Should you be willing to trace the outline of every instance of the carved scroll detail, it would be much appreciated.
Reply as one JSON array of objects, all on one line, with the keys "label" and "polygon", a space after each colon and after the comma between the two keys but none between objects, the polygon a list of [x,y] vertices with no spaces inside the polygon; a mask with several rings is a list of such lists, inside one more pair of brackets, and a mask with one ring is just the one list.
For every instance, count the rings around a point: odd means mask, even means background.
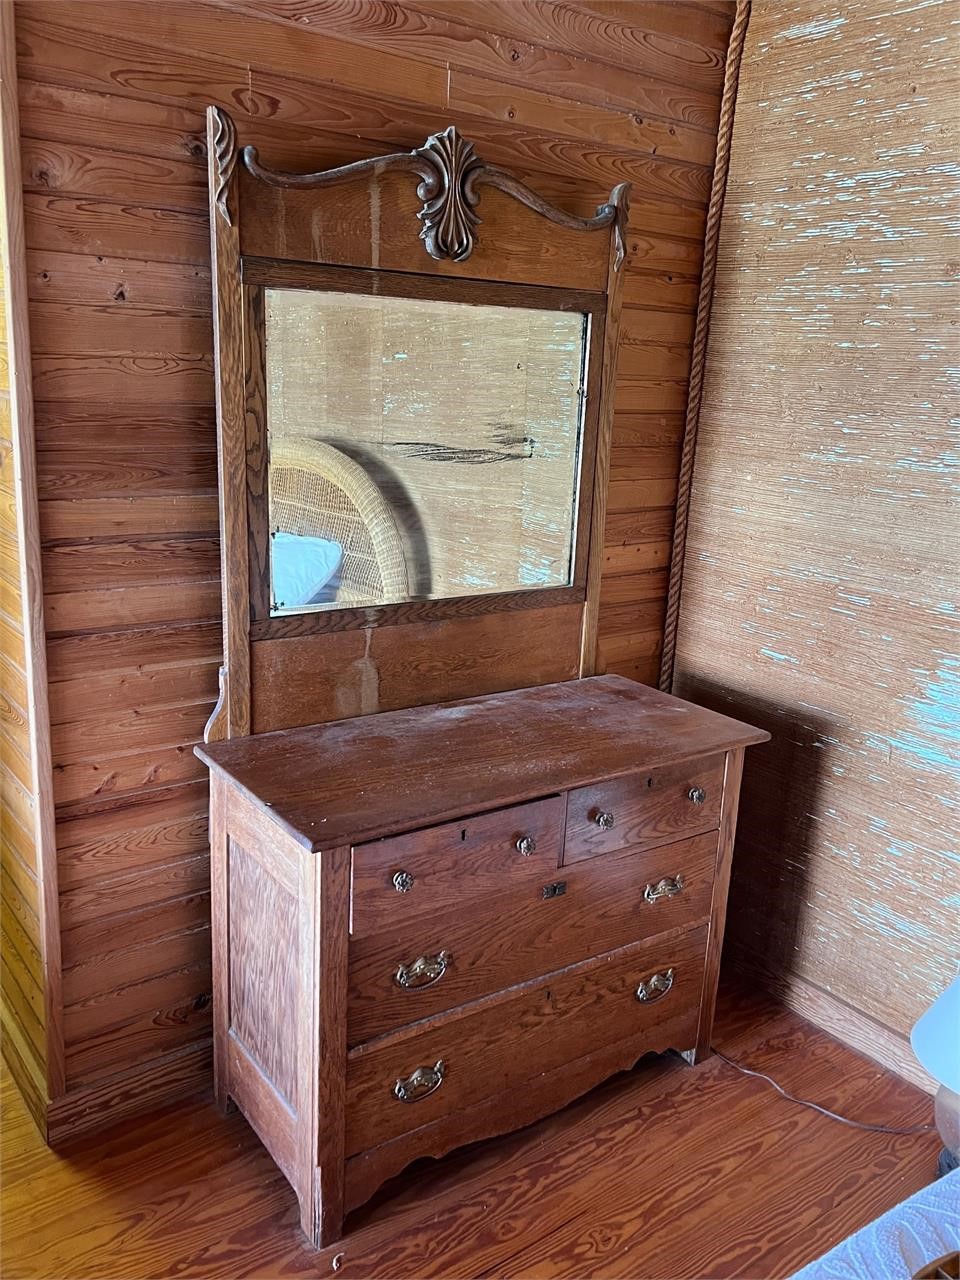
[{"label": "carved scroll detail", "polygon": [[472,144],[461,136],[453,125],[433,136],[413,153],[424,160],[426,167],[417,191],[424,204],[418,216],[424,224],[420,234],[431,257],[440,260],[448,257],[455,261],[465,261],[471,254],[474,243],[474,228],[482,221],[474,211],[479,199],[474,184],[484,167]]},{"label": "carved scroll detail", "polygon": [[480,185],[494,186],[554,223],[572,230],[595,231],[615,225],[615,269],[619,269],[625,255],[625,224],[629,184],[619,184],[590,219],[569,214],[550,203],[505,170],[485,164],[476,153],[473,145],[452,126],[429,137],[424,145],[411,152],[393,153],[314,173],[298,174],[276,171],[261,164],[256,146],[245,146],[240,154],[244,165],[253,177],[271,186],[298,189],[318,189],[354,179],[394,171],[409,171],[420,178],[416,193],[424,203],[418,215],[423,225],[420,236],[429,255],[438,260],[465,261],[471,254],[476,240],[475,229],[482,221],[476,212]]},{"label": "carved scroll detail", "polygon": [[622,183],[613,188],[607,201],[598,207],[594,218],[584,218],[569,214],[546,201],[530,188],[504,170],[491,166],[485,166],[475,181],[492,185],[509,194],[555,223],[573,230],[593,231],[615,224],[615,238],[616,250],[614,266],[618,271],[626,255],[625,234],[629,192],[629,183]]},{"label": "carved scroll detail", "polygon": [[598,214],[607,209],[614,209],[616,252],[614,262],[614,270],[619,271],[624,261],[626,254],[626,233],[629,204],[629,184],[623,183],[613,189],[609,203],[598,209]]},{"label": "carved scroll detail", "polygon": [[238,158],[236,127],[230,115],[217,107],[210,107],[216,126],[216,131],[214,135],[214,153],[217,175],[215,194],[215,203],[220,214],[228,225],[232,225],[229,203],[230,186]]},{"label": "carved scroll detail", "polygon": [[203,739],[205,743],[209,743],[226,740],[229,736],[228,713],[228,673],[226,664],[220,666],[218,676],[218,697],[215,705],[205,725]]}]

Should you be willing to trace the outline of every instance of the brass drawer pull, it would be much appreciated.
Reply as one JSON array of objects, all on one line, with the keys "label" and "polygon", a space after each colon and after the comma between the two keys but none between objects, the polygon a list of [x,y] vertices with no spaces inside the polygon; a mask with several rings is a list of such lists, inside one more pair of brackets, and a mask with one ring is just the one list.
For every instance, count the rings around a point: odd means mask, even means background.
[{"label": "brass drawer pull", "polygon": [[530,836],[522,836],[516,842],[516,848],[521,855],[525,857],[532,855],[536,850],[536,842],[534,838]]},{"label": "brass drawer pull", "polygon": [[395,890],[399,893],[407,893],[413,886],[415,881],[413,875],[405,870],[397,870],[392,877],[392,883]]},{"label": "brass drawer pull", "polygon": [[602,830],[609,830],[613,828],[614,824],[614,816],[612,812],[600,810],[595,816],[594,820],[597,826]]},{"label": "brass drawer pull", "polygon": [[668,898],[678,895],[684,889],[684,880],[681,874],[674,877],[664,877],[655,884],[648,883],[643,892],[643,900],[649,904],[654,904],[662,898]]},{"label": "brass drawer pull", "polygon": [[636,998],[639,1002],[652,1003],[661,999],[668,994],[674,982],[674,971],[672,967],[664,973],[656,973],[646,980],[640,982],[635,992]]},{"label": "brass drawer pull", "polygon": [[437,1090],[444,1081],[445,1067],[443,1060],[438,1060],[433,1067],[418,1067],[406,1080],[397,1078],[392,1092],[398,1100],[405,1103],[412,1103],[422,1100]]},{"label": "brass drawer pull", "polygon": [[691,802],[697,806],[704,804],[706,797],[706,792],[702,787],[694,786],[688,792],[688,797]]},{"label": "brass drawer pull", "polygon": [[440,980],[453,960],[452,954],[445,950],[434,956],[423,955],[408,965],[401,963],[394,976],[394,983],[401,988],[412,990],[422,989],[435,983]]}]

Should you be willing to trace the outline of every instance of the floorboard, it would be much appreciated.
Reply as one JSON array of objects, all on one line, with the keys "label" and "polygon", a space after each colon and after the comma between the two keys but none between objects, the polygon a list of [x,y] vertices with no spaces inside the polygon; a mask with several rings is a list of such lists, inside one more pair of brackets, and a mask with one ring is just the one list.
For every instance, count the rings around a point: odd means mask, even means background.
[{"label": "floorboard", "polygon": [[[43,1146],[6,1072],[2,1082],[2,1271],[7,1280],[133,1280],[170,1276],[232,1279],[287,1276],[390,1277],[612,1278],[627,1280],[784,1277],[931,1180],[939,1147],[935,1135],[898,1136],[858,1131],[788,1102],[761,1081],[745,1077],[716,1057],[694,1068],[668,1056],[649,1059],[556,1115],[513,1135],[413,1167],[350,1217],[346,1241],[317,1255],[302,1245],[294,1196],[238,1113],[222,1118],[207,1097],[172,1106],[55,1155]],[[900,1127],[930,1121],[931,1099],[768,999],[725,981],[714,1042],[729,1056],[775,1076],[786,1088],[854,1118]]]}]

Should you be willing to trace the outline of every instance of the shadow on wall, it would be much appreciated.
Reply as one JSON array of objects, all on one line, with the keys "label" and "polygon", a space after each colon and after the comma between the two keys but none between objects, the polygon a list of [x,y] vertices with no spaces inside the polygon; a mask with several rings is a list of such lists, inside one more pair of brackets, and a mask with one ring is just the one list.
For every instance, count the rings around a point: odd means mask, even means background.
[{"label": "shadow on wall", "polygon": [[430,551],[427,534],[416,503],[399,474],[389,466],[381,454],[368,447],[339,439],[324,438],[326,442],[339,449],[365,469],[389,505],[400,532],[405,555],[410,597],[414,599],[431,597],[433,589]]},{"label": "shadow on wall", "polygon": [[816,819],[823,766],[823,745],[827,734],[835,730],[827,719],[819,720],[805,708],[793,709],[685,675],[677,682],[676,695],[768,730],[772,740],[747,751],[738,820],[724,948],[725,961],[749,972],[780,981],[794,968],[794,958],[802,943],[806,904],[813,891],[812,863],[817,845]]}]

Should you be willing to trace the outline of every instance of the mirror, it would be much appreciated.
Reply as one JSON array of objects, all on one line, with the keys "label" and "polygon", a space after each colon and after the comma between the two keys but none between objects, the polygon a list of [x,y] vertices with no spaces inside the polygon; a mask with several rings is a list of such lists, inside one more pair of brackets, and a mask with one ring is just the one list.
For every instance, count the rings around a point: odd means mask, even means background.
[{"label": "mirror", "polygon": [[268,430],[271,609],[272,615],[567,586],[573,579],[583,412],[590,316],[580,312],[287,288],[265,289],[265,364]]}]

